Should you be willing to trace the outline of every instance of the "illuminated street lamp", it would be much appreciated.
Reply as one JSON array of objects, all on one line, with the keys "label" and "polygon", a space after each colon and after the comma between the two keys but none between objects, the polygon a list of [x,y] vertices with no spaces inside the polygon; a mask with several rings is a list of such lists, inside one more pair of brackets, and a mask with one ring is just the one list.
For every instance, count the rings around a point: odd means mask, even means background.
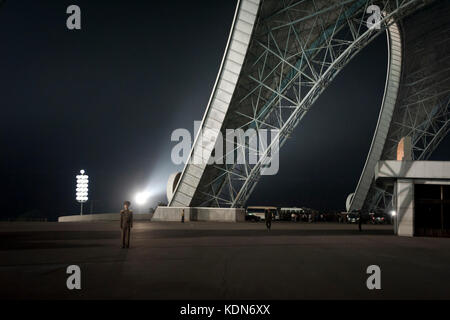
[{"label": "illuminated street lamp", "polygon": [[77,180],[76,189],[76,201],[80,203],[81,207],[80,211],[80,215],[84,214],[83,213],[83,203],[87,202],[88,200],[88,192],[89,176],[85,174],[85,170],[80,170],[80,175],[75,176]]},{"label": "illuminated street lamp", "polygon": [[398,234],[398,228],[396,216],[397,216],[397,212],[395,210],[391,210],[390,212],[392,220],[394,227],[394,234]]}]

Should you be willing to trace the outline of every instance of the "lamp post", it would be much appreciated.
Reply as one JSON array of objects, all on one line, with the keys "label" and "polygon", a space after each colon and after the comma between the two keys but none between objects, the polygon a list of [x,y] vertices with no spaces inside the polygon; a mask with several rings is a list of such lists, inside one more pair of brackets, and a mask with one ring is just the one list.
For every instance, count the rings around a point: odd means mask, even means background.
[{"label": "lamp post", "polygon": [[88,200],[88,192],[89,176],[85,174],[85,170],[80,170],[80,175],[77,175],[76,178],[77,182],[76,187],[76,198],[77,202],[79,202],[81,206],[80,211],[80,215],[83,215],[83,203],[87,202]]}]

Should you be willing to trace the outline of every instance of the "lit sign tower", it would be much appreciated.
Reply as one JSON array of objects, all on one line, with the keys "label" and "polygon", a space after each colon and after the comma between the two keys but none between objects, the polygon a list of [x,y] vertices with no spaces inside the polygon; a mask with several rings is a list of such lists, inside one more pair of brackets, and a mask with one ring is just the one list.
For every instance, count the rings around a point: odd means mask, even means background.
[{"label": "lit sign tower", "polygon": [[83,203],[87,202],[88,200],[88,189],[89,179],[88,175],[85,175],[85,170],[80,170],[81,174],[76,176],[77,181],[76,188],[76,200],[81,204],[80,215],[84,214],[83,213]]}]

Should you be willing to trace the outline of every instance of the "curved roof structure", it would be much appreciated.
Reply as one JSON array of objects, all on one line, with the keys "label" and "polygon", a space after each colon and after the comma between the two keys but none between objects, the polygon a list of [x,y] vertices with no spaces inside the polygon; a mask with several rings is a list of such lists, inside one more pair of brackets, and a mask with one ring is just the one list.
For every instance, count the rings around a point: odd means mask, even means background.
[{"label": "curved roof structure", "polygon": [[388,44],[388,65],[387,76],[383,100],[377,124],[366,162],[349,207],[349,211],[361,209],[363,205],[373,181],[374,175],[374,170],[376,163],[380,160],[388,134],[392,119],[398,94],[400,82],[402,65],[402,40],[398,24],[395,23],[389,27],[387,32]]},{"label": "curved roof structure", "polygon": [[[206,111],[202,120],[201,129],[197,135],[187,163],[183,171],[178,185],[171,200],[169,202],[169,206],[189,206],[202,178],[205,173],[206,163],[211,153],[223,124],[226,115],[239,78],[250,41],[259,8],[260,0],[240,0],[238,3],[226,49],[220,68],[219,73],[210,98]],[[209,137],[201,137],[201,132],[206,132]],[[213,141],[207,145],[202,142],[206,140]]]},{"label": "curved roof structure", "polygon": [[[385,93],[377,127],[367,160],[352,203],[353,208],[362,206],[377,196],[376,187],[373,183],[374,163],[388,155],[397,138],[408,132],[397,129],[397,123],[406,124],[404,109],[409,106],[403,84],[407,76],[405,66],[408,61],[410,33],[403,32],[409,17],[427,17],[436,6],[448,7],[445,1],[399,0],[372,1],[364,0],[299,0],[295,1],[259,0],[241,0],[238,4],[228,43],[219,73],[198,134],[169,206],[218,206],[241,207],[245,203],[278,145],[282,146],[294,128],[298,125],[320,95],[340,71],[369,43],[377,36],[387,31],[389,42],[389,62]],[[227,143],[226,129],[254,129],[259,149],[254,151],[247,140],[237,142],[232,152],[246,161],[240,163],[227,163],[213,152],[214,146]],[[381,13],[375,28],[368,28],[367,21],[374,12],[372,5],[377,5]],[[260,129],[273,130],[274,136],[271,142],[261,144]],[[258,160],[255,164],[248,161],[251,154],[256,155]],[[420,94],[410,98],[421,103]],[[427,115],[440,113],[427,109]],[[416,148],[420,138],[414,138]],[[430,82],[421,83],[430,87]],[[421,131],[428,124],[422,124]],[[431,45],[425,40],[424,46]],[[448,33],[442,39],[448,39]],[[425,115],[422,119],[431,119]],[[432,143],[437,144],[438,138]]]},{"label": "curved roof structure", "polygon": [[[430,5],[399,21],[395,37],[390,31],[391,63],[388,82],[392,76],[396,77],[396,82],[385,86],[389,97],[384,99],[377,128],[365,168],[358,184],[352,204],[351,209],[375,210],[379,207],[383,208],[389,205],[385,190],[377,187],[374,182],[374,168],[377,160],[396,160],[396,151],[398,142],[404,137],[408,136],[412,137],[413,153],[413,160],[424,160],[428,159],[441,140],[446,136],[450,129],[450,19],[450,3],[446,1],[437,1]],[[376,139],[380,135],[386,136],[379,143]],[[388,127],[383,123],[387,118],[391,119]],[[375,152],[377,153],[375,163],[372,159]],[[390,105],[395,102],[395,107],[391,110]],[[397,93],[394,100],[394,89]],[[396,70],[402,71],[399,75]],[[395,56],[391,54],[398,51]]]}]

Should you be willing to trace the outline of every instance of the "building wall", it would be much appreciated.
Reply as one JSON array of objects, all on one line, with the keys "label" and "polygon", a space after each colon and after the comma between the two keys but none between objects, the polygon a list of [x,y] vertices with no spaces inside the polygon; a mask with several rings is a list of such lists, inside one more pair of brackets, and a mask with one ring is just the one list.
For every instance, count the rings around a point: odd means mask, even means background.
[{"label": "building wall", "polygon": [[[120,221],[120,213],[104,213],[102,214],[89,214],[83,215],[61,216],[58,218],[58,222],[84,222],[107,221]],[[150,221],[152,217],[152,214],[141,214],[133,213],[133,221]]]},{"label": "building wall", "polygon": [[218,208],[196,207],[165,207],[159,206],[156,210],[154,215],[151,221],[181,221],[182,210],[185,209],[185,221],[206,221],[229,222],[238,222],[245,221],[245,210],[241,208]]}]

